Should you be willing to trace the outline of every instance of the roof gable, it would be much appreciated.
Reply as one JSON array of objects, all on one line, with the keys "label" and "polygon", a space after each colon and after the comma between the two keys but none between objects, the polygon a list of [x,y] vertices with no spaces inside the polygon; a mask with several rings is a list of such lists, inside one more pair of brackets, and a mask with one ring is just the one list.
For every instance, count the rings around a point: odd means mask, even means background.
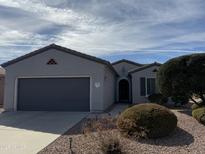
[{"label": "roof gable", "polygon": [[18,62],[28,58],[44,52],[49,50],[50,49],[56,49],[56,50],[64,52],[70,54],[84,58],[101,64],[108,66],[108,68],[112,70],[113,72],[117,74],[113,67],[112,67],[111,63],[105,60],[92,56],[82,53],[81,53],[77,51],[66,48],[55,44],[52,44],[47,46],[34,51],[19,57],[15,59],[9,61],[2,64],[0,65],[5,68],[6,67],[10,65],[12,65]]},{"label": "roof gable", "polygon": [[153,66],[161,66],[161,64],[156,62],[146,65],[143,66],[139,68],[131,70],[130,72],[129,70],[129,74],[131,74],[144,70]]},{"label": "roof gable", "polygon": [[129,60],[124,59],[117,61],[111,64],[114,65],[125,62],[126,63],[131,64],[137,66],[143,66],[143,64],[137,63]]}]

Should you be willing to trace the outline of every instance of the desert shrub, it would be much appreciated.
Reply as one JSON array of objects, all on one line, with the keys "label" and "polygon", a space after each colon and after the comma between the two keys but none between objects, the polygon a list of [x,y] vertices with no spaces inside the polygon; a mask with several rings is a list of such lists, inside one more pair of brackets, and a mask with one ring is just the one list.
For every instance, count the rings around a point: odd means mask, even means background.
[{"label": "desert shrub", "polygon": [[163,137],[168,135],[175,130],[175,129],[177,125],[177,118],[174,113],[173,113],[167,108],[157,104],[147,103],[145,104],[139,104],[127,109],[123,112],[122,112],[117,121],[117,126],[121,132],[123,134],[127,136],[133,137],[152,138],[156,138]]},{"label": "desert shrub", "polygon": [[109,134],[105,134],[104,136],[99,137],[100,141],[101,146],[100,144],[100,146],[103,153],[108,154],[122,154],[122,151],[120,143],[120,139],[117,137]]},{"label": "desert shrub", "polygon": [[172,101],[176,104],[174,105],[183,105],[188,103],[189,102],[189,98],[185,95],[175,95],[177,96],[173,96],[171,97]]},{"label": "desert shrub", "polygon": [[99,132],[107,130],[115,129],[116,127],[116,119],[110,116],[106,116],[108,117],[98,118],[99,117],[94,118],[90,118],[86,119],[82,127],[82,133],[86,135],[87,134],[94,132]]},{"label": "desert shrub", "polygon": [[148,98],[149,102],[154,103],[160,104],[164,104],[167,103],[168,99],[168,98],[159,93],[155,93],[157,94],[152,94],[148,96]]},{"label": "desert shrub", "polygon": [[91,118],[87,119],[86,120],[82,128],[82,130],[83,134],[87,137],[91,137],[92,138],[94,142],[96,142],[99,148],[102,152],[102,153],[109,154],[122,154],[122,147],[120,143],[120,139],[119,133],[117,134],[115,130],[116,130],[116,119],[110,116],[103,117],[99,117],[98,119],[97,115],[95,118]]},{"label": "desert shrub", "polygon": [[199,108],[198,108],[192,111],[192,115],[196,120],[205,125],[205,107],[201,107]]}]

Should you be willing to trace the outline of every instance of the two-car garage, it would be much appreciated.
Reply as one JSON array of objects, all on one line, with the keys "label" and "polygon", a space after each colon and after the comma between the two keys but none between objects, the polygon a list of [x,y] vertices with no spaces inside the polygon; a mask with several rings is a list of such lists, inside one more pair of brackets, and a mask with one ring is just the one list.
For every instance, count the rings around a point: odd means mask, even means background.
[{"label": "two-car garage", "polygon": [[4,97],[4,109],[8,111],[49,111],[94,112],[99,112],[103,111],[112,105],[115,101],[115,79],[117,74],[110,63],[99,58],[88,55],[66,48],[53,44],[47,46],[5,63],[1,65],[6,71]]},{"label": "two-car garage", "polygon": [[20,78],[18,79],[17,102],[17,110],[34,111],[90,111],[90,78],[86,77],[76,77],[68,78],[62,77],[60,78]]}]

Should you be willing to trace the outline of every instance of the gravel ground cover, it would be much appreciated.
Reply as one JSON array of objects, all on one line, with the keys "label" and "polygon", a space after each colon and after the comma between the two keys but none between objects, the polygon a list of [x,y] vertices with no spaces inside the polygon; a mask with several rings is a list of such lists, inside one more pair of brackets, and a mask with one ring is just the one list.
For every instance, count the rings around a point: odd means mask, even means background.
[{"label": "gravel ground cover", "polygon": [[[167,137],[159,139],[149,140],[142,139],[137,141],[120,136],[119,132],[115,128],[111,130],[106,133],[107,135],[111,135],[119,137],[121,146],[124,153],[133,154],[174,154],[184,154],[188,153],[193,154],[205,154],[205,126],[199,123],[193,118],[190,115],[190,110],[172,110],[177,115],[178,119],[178,127],[173,134]],[[84,154],[92,154],[101,153],[101,149],[100,142],[96,134],[98,133],[93,133],[86,135],[82,134],[81,128],[84,124],[84,120],[83,120],[49,145],[40,151],[39,154],[62,154],[67,153]],[[72,150],[71,152],[70,145],[70,138],[72,138]]]}]

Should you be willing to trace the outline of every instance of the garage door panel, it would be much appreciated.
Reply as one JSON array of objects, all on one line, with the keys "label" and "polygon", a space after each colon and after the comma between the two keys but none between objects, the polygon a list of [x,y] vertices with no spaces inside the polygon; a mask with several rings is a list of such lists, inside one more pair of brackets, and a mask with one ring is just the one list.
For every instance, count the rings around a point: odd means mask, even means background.
[{"label": "garage door panel", "polygon": [[18,82],[18,104],[17,106],[18,110],[26,110],[45,111],[43,110],[50,111],[89,111],[90,109],[90,82],[89,78],[34,78],[36,79],[31,78],[25,79],[19,79]]}]

